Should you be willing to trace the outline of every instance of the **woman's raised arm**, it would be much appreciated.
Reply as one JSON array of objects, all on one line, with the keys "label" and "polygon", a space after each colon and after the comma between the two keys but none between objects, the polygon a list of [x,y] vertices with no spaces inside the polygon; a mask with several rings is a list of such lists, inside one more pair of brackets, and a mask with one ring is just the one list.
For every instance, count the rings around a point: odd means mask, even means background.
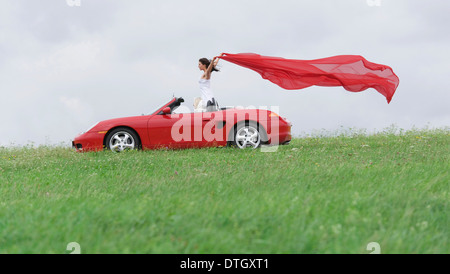
[{"label": "woman's raised arm", "polygon": [[[213,69],[217,64],[219,60],[218,56],[214,57],[212,61],[210,63],[205,73],[205,78],[209,80],[211,76],[211,73]],[[216,60],[217,58],[217,62]]]}]

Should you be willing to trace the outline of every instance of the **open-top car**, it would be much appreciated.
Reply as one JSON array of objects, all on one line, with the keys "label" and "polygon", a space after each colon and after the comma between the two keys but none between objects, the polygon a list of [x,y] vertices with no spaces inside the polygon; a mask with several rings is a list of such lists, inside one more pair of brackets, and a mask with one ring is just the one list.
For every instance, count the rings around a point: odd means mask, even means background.
[{"label": "open-top car", "polygon": [[149,115],[145,115],[105,120],[97,123],[88,130],[75,138],[72,143],[73,147],[78,151],[97,151],[106,149],[118,152],[130,149],[186,148],[194,148],[232,145],[239,148],[256,148],[264,144],[272,145],[287,144],[291,141],[291,124],[288,120],[269,110],[259,109],[229,108],[219,108],[215,111],[203,112],[175,113],[176,109],[184,102],[183,98],[174,97],[168,102]]}]

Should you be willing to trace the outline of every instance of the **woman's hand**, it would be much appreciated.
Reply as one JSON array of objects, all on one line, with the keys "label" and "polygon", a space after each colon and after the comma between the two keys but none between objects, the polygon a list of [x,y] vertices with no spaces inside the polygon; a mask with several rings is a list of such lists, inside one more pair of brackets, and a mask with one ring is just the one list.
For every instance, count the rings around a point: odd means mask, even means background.
[{"label": "woman's hand", "polygon": [[219,60],[219,58],[222,56],[219,57],[217,56],[213,58],[212,62],[214,65],[215,66],[218,64]]}]

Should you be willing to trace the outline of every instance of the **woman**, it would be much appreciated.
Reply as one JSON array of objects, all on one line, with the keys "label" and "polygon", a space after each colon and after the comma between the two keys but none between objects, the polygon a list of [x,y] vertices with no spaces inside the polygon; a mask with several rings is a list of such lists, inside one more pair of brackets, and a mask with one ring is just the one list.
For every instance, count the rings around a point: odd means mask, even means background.
[{"label": "woman", "polygon": [[220,71],[215,68],[219,60],[219,57],[214,57],[212,61],[206,58],[199,59],[198,68],[204,72],[199,82],[200,88],[202,94],[201,99],[201,103],[204,109],[206,106],[206,111],[214,111],[218,109],[218,105],[211,90],[210,83],[211,73],[214,71]]}]

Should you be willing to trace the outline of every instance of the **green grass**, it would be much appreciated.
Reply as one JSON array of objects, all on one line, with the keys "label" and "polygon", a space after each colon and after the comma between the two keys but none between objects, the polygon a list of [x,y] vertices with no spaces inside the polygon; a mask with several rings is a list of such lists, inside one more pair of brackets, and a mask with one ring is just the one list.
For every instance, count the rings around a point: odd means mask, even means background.
[{"label": "green grass", "polygon": [[448,129],[431,130],[412,130],[395,134],[387,132],[368,136],[364,134],[344,134],[332,137],[308,137],[294,139],[290,145],[281,147],[274,153],[264,153],[259,150],[243,150],[223,148],[178,150],[134,151],[117,154],[112,152],[76,153],[72,149],[60,147],[40,147],[0,148],[0,253],[69,253],[65,248],[70,241],[81,244],[81,253],[371,253],[365,249],[370,242],[379,242],[382,253],[450,253],[449,236],[449,154],[450,135]]}]

